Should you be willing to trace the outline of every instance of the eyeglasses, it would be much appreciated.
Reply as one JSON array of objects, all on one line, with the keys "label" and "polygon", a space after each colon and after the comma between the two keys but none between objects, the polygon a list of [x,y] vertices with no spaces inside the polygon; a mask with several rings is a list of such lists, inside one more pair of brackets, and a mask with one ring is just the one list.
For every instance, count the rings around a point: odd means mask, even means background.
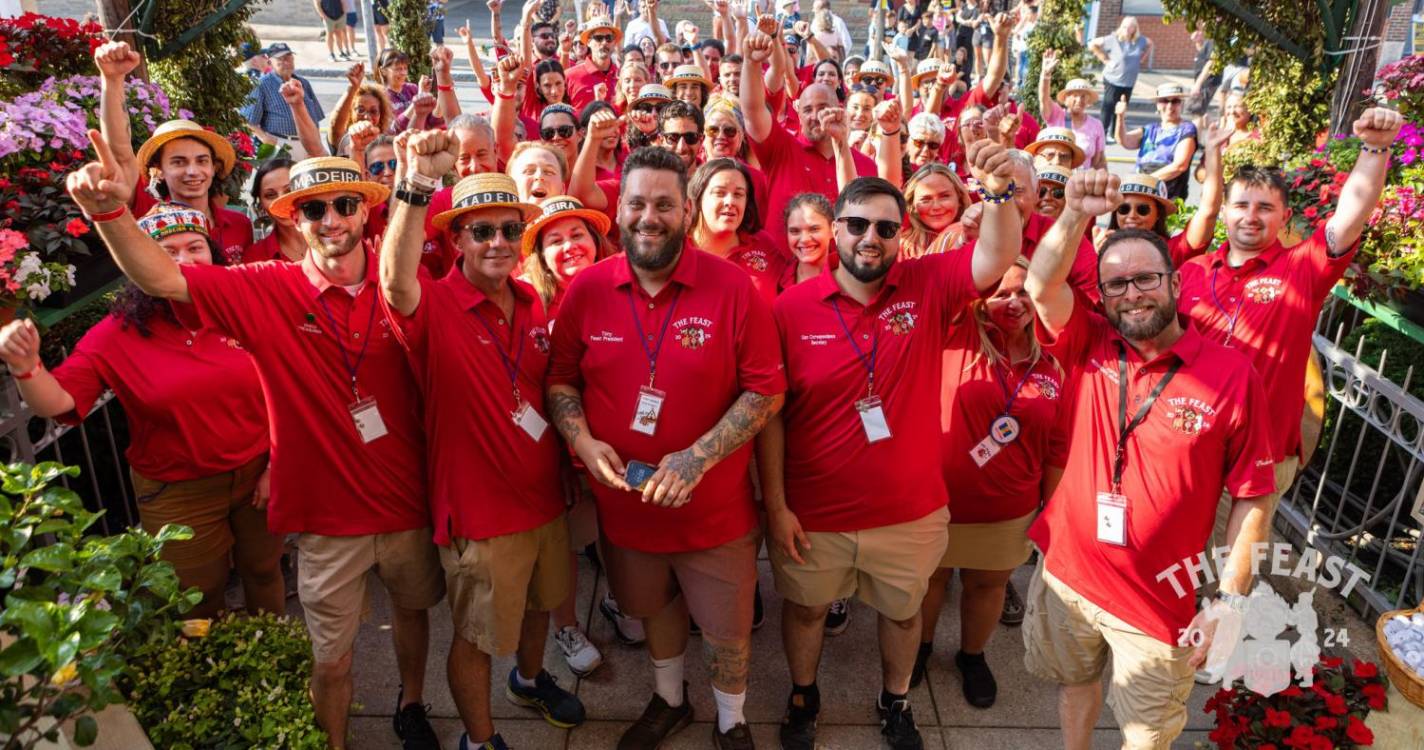
[{"label": "eyeglasses", "polygon": [[354,196],[343,196],[330,201],[316,200],[306,201],[299,205],[298,209],[306,220],[316,222],[323,220],[328,211],[328,206],[334,206],[339,216],[350,217],[357,213],[363,202],[362,198]]},{"label": "eyeglasses", "polygon": [[540,135],[543,141],[553,141],[556,137],[567,139],[572,137],[576,130],[574,126],[570,125],[562,125],[560,126],[540,129]]},{"label": "eyeglasses", "polygon": [[912,138],[910,141],[911,146],[917,149],[927,148],[933,151],[938,151],[942,145],[942,141],[929,141],[922,139],[916,139]]},{"label": "eyeglasses", "polygon": [[1116,208],[1115,212],[1118,216],[1125,217],[1135,212],[1138,216],[1143,217],[1149,216],[1153,212],[1154,208],[1151,204],[1145,203],[1139,203],[1135,204],[1127,203],[1123,203]]},{"label": "eyeglasses", "polygon": [[679,63],[680,65],[679,61],[659,61],[656,66],[661,70],[665,70],[675,68]]},{"label": "eyeglasses", "polygon": [[1040,186],[1037,196],[1041,199],[1051,196],[1056,200],[1062,200],[1065,196],[1065,189],[1061,187],[1051,188],[1044,186]]},{"label": "eyeglasses", "polygon": [[372,176],[379,176],[388,170],[394,173],[397,165],[397,160],[393,158],[383,161],[376,161],[368,164],[368,170]]},{"label": "eyeglasses", "polygon": [[464,226],[460,231],[467,233],[474,242],[483,243],[490,242],[498,231],[504,238],[507,242],[514,242],[521,239],[527,226],[524,222],[510,221],[500,225],[485,223],[474,223]]},{"label": "eyeglasses", "polygon": [[590,34],[590,41],[603,43],[612,42],[613,38],[613,34]]},{"label": "eyeglasses", "polygon": [[717,126],[708,125],[705,130],[706,137],[715,139],[719,136],[728,139],[734,138],[741,133],[737,127],[729,125]]},{"label": "eyeglasses", "polygon": [[874,96],[878,96],[880,92],[880,87],[874,84],[868,83],[857,83],[851,86],[851,93],[866,93]]},{"label": "eyeglasses", "polygon": [[835,221],[843,223],[850,234],[857,237],[864,235],[873,222],[876,234],[882,239],[891,239],[897,236],[901,227],[901,223],[893,220],[880,220],[874,221],[861,217],[838,217]]},{"label": "eyeglasses", "polygon": [[1114,279],[1101,283],[1099,287],[1104,297],[1119,297],[1126,294],[1129,283],[1141,291],[1150,291],[1159,288],[1167,274],[1162,272],[1148,272],[1125,278]]},{"label": "eyeglasses", "polygon": [[687,131],[685,132],[664,132],[659,135],[664,143],[671,147],[677,146],[679,139],[688,146],[693,146],[700,140],[701,136],[695,131]]}]

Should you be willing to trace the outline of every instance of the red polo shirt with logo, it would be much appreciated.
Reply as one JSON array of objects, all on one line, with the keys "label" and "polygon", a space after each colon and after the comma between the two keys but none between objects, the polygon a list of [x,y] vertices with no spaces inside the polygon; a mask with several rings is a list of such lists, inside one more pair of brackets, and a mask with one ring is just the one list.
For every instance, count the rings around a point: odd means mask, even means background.
[{"label": "red polo shirt with logo", "polygon": [[459,261],[442,280],[420,279],[421,300],[409,318],[384,304],[386,315],[407,352],[425,403],[425,432],[429,436],[428,475],[436,544],[448,545],[453,537],[478,540],[534,529],[551,521],[565,510],[559,470],[560,445],[555,428],[549,426],[537,442],[511,418],[516,404],[509,373],[516,366],[519,397],[548,421],[544,389],[550,349],[547,318],[539,298],[528,284],[511,279],[507,282],[514,295],[514,313],[511,318],[470,283]]},{"label": "red polo shirt with logo", "polygon": [[[553,332],[553,354],[547,382],[579,388],[592,437],[610,444],[625,463],[631,459],[657,465],[665,455],[686,449],[718,422],[744,390],[770,396],[785,392],[786,384],[770,310],[741,268],[696,249],[685,248],[667,286],[652,298],[638,284],[624,254],[610,257],[580,272],[571,282]],[[706,472],[687,504],[674,510],[643,503],[640,493],[617,491],[593,482],[601,529],[614,544],[654,554],[709,549],[743,536],[757,524],[748,469],[752,446],[750,441]],[[657,356],[656,388],[666,395],[654,436],[630,429],[641,387],[649,384],[649,361],[639,335]]]},{"label": "red polo shirt with logo", "polygon": [[777,288],[786,264],[785,256],[778,248],[773,238],[765,232],[759,232],[752,234],[738,233],[739,245],[728,254],[726,259],[745,270],[751,279],[756,290],[770,306],[777,296]]},{"label": "red polo shirt with logo", "polygon": [[[840,191],[837,183],[834,157],[823,157],[804,135],[793,135],[784,125],[773,122],[768,136],[761,142],[752,141],[752,147],[769,181],[769,212],[764,218],[765,231],[785,245],[785,222],[781,211],[793,196],[805,192],[819,192],[833,203]],[[877,174],[876,162],[852,148],[852,155],[857,176],[873,176]]]},{"label": "red polo shirt with logo", "polygon": [[267,415],[257,374],[250,357],[235,340],[212,330],[188,330],[155,313],[146,323],[152,335],[146,337],[114,315],[107,316],[87,332],[53,375],[74,400],[74,409],[56,419],[71,426],[83,420],[106,389],[112,389],[128,417],[130,444],[125,455],[135,472],[148,479],[163,482],[179,482],[208,477],[241,467],[268,450]]},{"label": "red polo shirt with logo", "polygon": [[[1047,570],[1085,598],[1162,642],[1174,644],[1197,610],[1190,590],[1179,597],[1171,581],[1159,575],[1204,550],[1224,488],[1234,498],[1255,498],[1275,491],[1268,422],[1272,417],[1260,380],[1244,355],[1208,340],[1191,322],[1170,350],[1146,363],[1106,319],[1092,312],[1079,300],[1065,329],[1046,347],[1066,368],[1074,388],[1072,429],[1063,480],[1027,534],[1044,551]],[[1097,540],[1097,492],[1112,492],[1112,468],[1118,437],[1119,345],[1126,347],[1130,420],[1175,361],[1182,365],[1127,440],[1121,494],[1127,497],[1126,547]]]},{"label": "red polo shirt with logo", "polygon": [[[786,362],[788,390],[783,416],[786,425],[785,476],[787,504],[807,531],[830,532],[870,529],[918,519],[947,505],[944,483],[925,479],[941,476],[938,411],[941,383],[941,357],[949,320],[978,295],[971,274],[972,251],[929,256],[895,263],[887,273],[881,290],[867,307],[842,292],[829,268],[820,276],[782,292],[773,309]],[[892,438],[869,443],[855,403],[867,397],[868,362],[874,349],[875,393],[880,399]]]},{"label": "red polo shirt with logo", "polygon": [[[1046,465],[1061,465],[1067,450],[1067,434],[1062,428],[1068,406],[1064,374],[1050,354],[1011,366],[993,363],[982,351],[980,327],[967,312],[951,326],[943,359],[940,421],[942,474],[948,494],[952,523],[990,523],[1020,518],[1039,507],[1043,471]],[[992,423],[1007,413],[1019,422],[1019,438],[1004,446],[981,467],[970,454],[989,434]],[[991,324],[982,325],[1001,352],[1006,350],[1002,336]]]},{"label": "red polo shirt with logo", "polygon": [[[267,262],[228,267],[182,266],[193,305],[174,305],[185,324],[209,325],[236,338],[255,360],[268,408],[272,463],[272,493],[268,513],[269,528],[275,533],[304,532],[336,536],[353,536],[415,529],[430,525],[426,496],[421,404],[406,356],[380,309],[377,258],[368,252],[364,285],[354,298],[346,289],[331,284],[315,266],[310,253],[301,263]],[[366,444],[356,429],[350,408],[358,396],[353,396],[350,369],[355,366],[359,399],[374,399],[388,433]]]},{"label": "red polo shirt with logo", "polygon": [[[583,108],[595,99],[594,89],[598,83],[606,84],[609,98],[617,91],[618,67],[610,60],[607,70],[600,70],[590,57],[573,66],[565,71],[566,86],[569,102],[577,112],[582,112]],[[533,134],[526,133],[532,140]]]},{"label": "red polo shirt with logo", "polygon": [[1178,305],[1213,342],[1224,343],[1246,355],[1260,374],[1269,394],[1274,458],[1278,462],[1299,453],[1301,440],[1300,427],[1303,412],[1305,372],[1311,349],[1314,328],[1326,297],[1342,276],[1358,250],[1358,243],[1336,258],[1328,253],[1323,225],[1309,239],[1286,249],[1277,241],[1238,268],[1229,267],[1225,244],[1215,252],[1194,258],[1181,268],[1182,285]]}]

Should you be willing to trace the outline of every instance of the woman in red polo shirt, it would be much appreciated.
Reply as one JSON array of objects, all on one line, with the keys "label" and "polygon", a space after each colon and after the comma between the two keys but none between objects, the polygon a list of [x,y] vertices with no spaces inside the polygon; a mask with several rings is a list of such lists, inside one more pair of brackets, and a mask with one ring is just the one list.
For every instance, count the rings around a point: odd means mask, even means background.
[{"label": "woman in red polo shirt", "polygon": [[293,161],[280,157],[267,160],[258,167],[254,174],[251,191],[252,203],[257,206],[257,226],[272,229],[265,237],[247,248],[242,257],[242,263],[248,263],[274,260],[301,261],[307,250],[307,244],[289,217],[278,217],[270,215],[269,208],[274,201],[289,191],[289,174]]},{"label": "woman in red polo shirt", "polygon": [[768,302],[774,300],[783,270],[784,258],[775,248],[774,240],[761,231],[761,219],[757,208],[755,190],[748,167],[734,159],[720,158],[708,161],[694,172],[689,182],[688,193],[693,206],[693,226],[688,238],[697,248],[733,262],[749,274],[756,288]]},{"label": "woman in red polo shirt", "polygon": [[934,252],[942,252],[956,246],[962,234],[955,225],[964,209],[970,204],[970,196],[965,186],[951,170],[941,163],[931,162],[919,168],[906,182],[904,192],[907,203],[910,226],[901,241],[900,257],[906,259],[919,257]]},{"label": "woman in red polo shirt", "polygon": [[802,193],[793,197],[788,203],[785,210],[786,240],[795,262],[787,263],[778,286],[780,292],[820,275],[831,258],[833,240],[832,225],[834,218],[832,205],[821,193]]},{"label": "woman in red polo shirt", "polygon": [[955,658],[967,702],[985,709],[995,702],[997,687],[983,652],[1001,616],[1009,575],[1031,555],[1025,531],[1058,473],[1045,467],[1061,465],[1067,439],[1060,427],[1065,415],[1063,372],[1056,362],[1041,351],[1034,332],[1035,314],[1023,286],[1028,263],[1021,256],[989,298],[976,301],[952,330],[943,356],[942,417],[942,461],[951,517],[948,547],[922,604],[922,640],[912,675],[912,686],[922,681],[929,664],[935,628],[946,596],[946,586],[956,568],[962,583],[960,648]]},{"label": "woman in red polo shirt", "polygon": [[[127,454],[143,529],[153,534],[170,522],[193,528],[192,539],[166,543],[161,556],[175,567],[181,586],[199,588],[204,596],[192,616],[209,618],[223,609],[230,553],[242,578],[248,611],[284,611],[284,585],[279,566],[281,540],[266,529],[268,435],[265,405],[257,374],[248,354],[234,340],[208,330],[190,330],[180,325],[169,303],[128,285],[117,297],[108,316],[87,332],[61,366],[49,373],[39,359],[40,336],[32,320],[15,321],[0,329],[0,354],[14,376],[21,394],[37,415],[76,425],[86,417],[106,389],[113,391],[127,416],[131,439]],[[139,222],[181,264],[226,264],[208,233],[209,221],[200,211],[172,204],[159,204]]]}]

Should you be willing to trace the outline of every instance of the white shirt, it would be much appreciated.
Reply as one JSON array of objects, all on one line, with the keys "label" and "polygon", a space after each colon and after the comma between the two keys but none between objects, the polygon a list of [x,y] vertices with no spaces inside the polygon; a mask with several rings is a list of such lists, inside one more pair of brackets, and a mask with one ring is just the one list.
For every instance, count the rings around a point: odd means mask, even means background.
[{"label": "white shirt", "polygon": [[[628,23],[624,31],[623,46],[636,45],[644,36],[657,41],[651,27],[641,14]],[[664,40],[672,41],[665,20],[658,19],[659,28]]]}]

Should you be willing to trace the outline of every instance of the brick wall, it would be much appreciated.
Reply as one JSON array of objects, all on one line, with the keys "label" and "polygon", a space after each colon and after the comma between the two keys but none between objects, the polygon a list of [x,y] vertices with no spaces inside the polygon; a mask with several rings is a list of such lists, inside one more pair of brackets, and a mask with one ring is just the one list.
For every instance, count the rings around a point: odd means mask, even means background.
[{"label": "brick wall", "polygon": [[[1164,24],[1161,16],[1135,13],[1142,33],[1153,41],[1155,50],[1152,65],[1156,70],[1191,70],[1195,51],[1189,36],[1190,30],[1182,23]],[[1100,36],[1113,32],[1117,27],[1123,15],[1123,0],[1102,0],[1099,15],[1096,34]]]}]

